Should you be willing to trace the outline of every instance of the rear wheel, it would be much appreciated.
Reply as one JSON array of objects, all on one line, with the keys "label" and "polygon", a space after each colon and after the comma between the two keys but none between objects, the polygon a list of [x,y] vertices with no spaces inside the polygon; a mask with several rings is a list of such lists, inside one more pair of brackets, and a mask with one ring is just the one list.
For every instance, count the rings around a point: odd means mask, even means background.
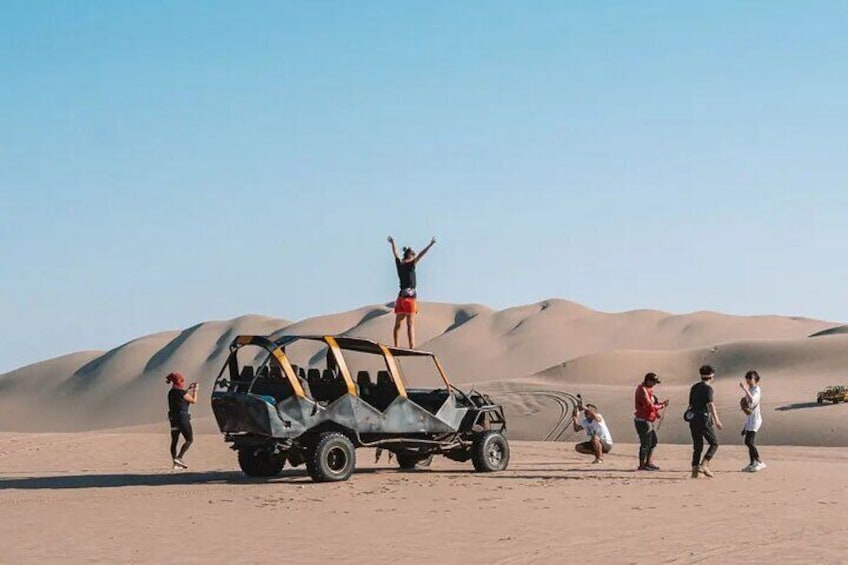
[{"label": "rear wheel", "polygon": [[508,465],[510,453],[508,443],[504,435],[498,431],[488,431],[477,435],[473,440],[471,457],[475,469],[479,472],[492,472],[505,470]]},{"label": "rear wheel", "polygon": [[322,482],[343,481],[349,478],[355,467],[355,449],[350,439],[346,436],[337,432],[323,432],[318,438],[307,458],[307,469],[312,479],[316,482]]},{"label": "rear wheel", "polygon": [[246,447],[238,450],[238,461],[241,469],[247,476],[254,477],[274,477],[280,474],[284,466],[285,459],[281,457],[277,457],[272,454],[270,450],[264,448]]}]

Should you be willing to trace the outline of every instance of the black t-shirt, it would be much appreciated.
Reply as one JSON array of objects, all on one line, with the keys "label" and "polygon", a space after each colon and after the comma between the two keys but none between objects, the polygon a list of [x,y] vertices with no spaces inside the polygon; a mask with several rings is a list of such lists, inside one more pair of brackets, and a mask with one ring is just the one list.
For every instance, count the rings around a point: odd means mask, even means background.
[{"label": "black t-shirt", "polygon": [[187,391],[182,389],[172,388],[168,394],[169,417],[174,418],[184,417],[189,415],[189,402],[185,400],[184,396]]},{"label": "black t-shirt", "polygon": [[711,386],[703,381],[692,386],[690,390],[689,400],[689,404],[694,412],[708,413],[707,403],[713,402],[713,390]]},{"label": "black t-shirt", "polygon": [[415,261],[406,262],[406,263],[396,257],[396,266],[400,287],[401,290],[408,289],[416,289],[416,280]]}]

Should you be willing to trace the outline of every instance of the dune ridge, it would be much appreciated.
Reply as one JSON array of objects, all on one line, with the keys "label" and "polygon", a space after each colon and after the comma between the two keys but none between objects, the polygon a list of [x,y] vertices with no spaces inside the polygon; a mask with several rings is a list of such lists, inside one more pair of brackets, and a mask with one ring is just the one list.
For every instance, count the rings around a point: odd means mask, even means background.
[{"label": "dune ridge", "polygon": [[[760,316],[734,316],[711,312],[676,314],[644,309],[618,313],[600,312],[566,300],[554,299],[497,311],[479,304],[423,303],[417,326],[418,345],[439,355],[454,383],[490,390],[507,407],[513,435],[525,439],[542,439],[558,408],[543,399],[526,399],[516,392],[531,387],[557,391],[582,391],[600,404],[617,433],[629,438],[632,413],[632,390],[646,371],[654,370],[665,379],[659,395],[668,395],[679,410],[698,366],[707,361],[720,370],[715,389],[731,408],[739,393],[735,383],[746,369],[756,368],[762,372],[770,412],[765,416],[774,423],[763,430],[764,441],[806,445],[847,445],[837,411],[804,405],[815,400],[815,392],[825,385],[842,383],[842,368],[848,364],[848,336],[836,323],[800,317]],[[0,430],[29,431],[73,431],[149,425],[164,419],[165,374],[176,369],[209,387],[227,354],[228,345],[237,334],[343,334],[390,342],[393,319],[391,304],[380,304],[294,322],[283,319],[256,315],[200,323],[183,330],[165,331],[138,338],[105,352],[81,352],[43,361],[0,376]],[[686,428],[677,417],[669,418],[663,435],[670,441],[687,442]],[[208,403],[202,402],[194,410],[197,418],[209,418]],[[729,411],[726,422],[735,425],[740,413]]]}]

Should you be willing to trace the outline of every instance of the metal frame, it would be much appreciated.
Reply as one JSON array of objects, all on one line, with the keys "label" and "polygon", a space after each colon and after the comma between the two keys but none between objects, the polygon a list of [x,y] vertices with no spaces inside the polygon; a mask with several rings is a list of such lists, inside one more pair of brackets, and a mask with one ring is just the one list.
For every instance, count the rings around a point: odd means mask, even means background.
[{"label": "metal frame", "polygon": [[264,336],[248,335],[239,335],[233,341],[230,347],[231,354],[225,367],[229,367],[231,375],[238,375],[238,368],[235,353],[243,347],[250,345],[262,347],[276,360],[293,389],[296,396],[300,398],[308,398],[285,352],[286,347],[297,341],[312,341],[324,343],[329,349],[345,383],[349,395],[358,396],[356,386],[344,356],[344,350],[354,351],[382,356],[385,362],[391,379],[401,397],[408,398],[405,384],[396,357],[428,357],[433,360],[440,376],[445,385],[449,395],[453,395],[453,388],[442,365],[433,353],[423,351],[387,346],[368,339],[347,337],[308,335],[302,336],[288,335],[272,340]]}]

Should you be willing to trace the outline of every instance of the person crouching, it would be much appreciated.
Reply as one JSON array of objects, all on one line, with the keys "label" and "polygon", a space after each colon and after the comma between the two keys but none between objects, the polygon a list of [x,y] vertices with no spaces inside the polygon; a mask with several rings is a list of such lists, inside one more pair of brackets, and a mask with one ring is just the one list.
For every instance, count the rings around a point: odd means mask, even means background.
[{"label": "person crouching", "polygon": [[572,423],[575,433],[585,429],[589,440],[575,445],[575,450],[579,453],[587,455],[594,455],[595,458],[593,464],[602,463],[604,454],[609,453],[613,446],[613,440],[604,419],[594,404],[586,404],[583,410],[583,418],[578,420],[579,407],[575,407],[572,416]]}]

